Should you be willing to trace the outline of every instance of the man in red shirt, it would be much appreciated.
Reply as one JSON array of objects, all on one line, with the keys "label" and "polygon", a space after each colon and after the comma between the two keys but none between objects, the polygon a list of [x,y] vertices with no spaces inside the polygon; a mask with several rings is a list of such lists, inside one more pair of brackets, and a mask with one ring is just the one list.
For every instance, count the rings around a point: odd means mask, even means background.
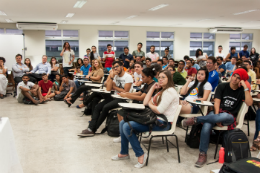
[{"label": "man in red shirt", "polygon": [[105,63],[105,68],[109,71],[111,70],[113,61],[115,60],[115,52],[112,51],[112,46],[113,45],[109,44],[107,46],[107,52],[106,50],[103,54],[103,60]]},{"label": "man in red shirt", "polygon": [[195,77],[196,73],[197,75],[197,71],[193,66],[192,68],[192,63],[190,59],[187,59],[186,61],[186,65],[185,69],[187,72],[187,77],[191,76],[194,77]]},{"label": "man in red shirt", "polygon": [[43,97],[44,101],[45,101],[55,96],[55,93],[51,93],[51,91],[53,84],[49,79],[48,81],[48,77],[46,73],[43,73],[42,75],[42,79],[43,80],[39,81],[38,86],[39,84],[39,90]]}]

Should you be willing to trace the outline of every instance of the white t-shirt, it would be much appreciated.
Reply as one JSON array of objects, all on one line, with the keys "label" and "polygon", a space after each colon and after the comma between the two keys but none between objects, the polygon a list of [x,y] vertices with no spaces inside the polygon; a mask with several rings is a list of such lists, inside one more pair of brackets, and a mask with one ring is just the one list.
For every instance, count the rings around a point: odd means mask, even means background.
[{"label": "white t-shirt", "polygon": [[[126,73],[121,77],[120,77],[117,75],[115,76],[113,81],[115,82],[116,86],[120,88],[124,88],[125,84],[128,83],[132,83],[131,87],[129,91],[130,92],[132,92],[133,86],[133,80],[132,76],[127,73]],[[120,93],[117,91],[115,91],[115,94]]]},{"label": "white t-shirt", "polygon": [[151,58],[152,62],[153,61],[157,60],[157,57],[159,57],[159,54],[156,52],[152,53],[150,52],[146,54],[146,58]]},{"label": "white t-shirt", "polygon": [[215,57],[218,58],[216,57],[220,57],[224,58],[224,54],[222,53],[217,52]]},{"label": "white t-shirt", "polygon": [[137,73],[138,72],[134,72],[134,77],[135,81],[133,82],[137,82],[142,81],[142,75]]},{"label": "white t-shirt", "polygon": [[[0,69],[0,74],[4,73],[3,72],[3,69]],[[5,69],[7,70],[7,67],[5,65],[4,68]]]},{"label": "white t-shirt", "polygon": [[[186,100],[195,100],[199,98],[198,95],[200,82],[199,82],[196,88],[194,88],[191,92],[185,99]],[[204,85],[203,90],[208,90],[212,91],[212,87],[210,83],[208,82],[207,81]],[[196,81],[193,81],[189,83],[188,88],[191,88],[195,82]]]},{"label": "white t-shirt", "polygon": [[71,48],[71,51],[66,50],[63,54],[62,58],[63,56],[63,67],[72,67],[73,65],[73,61],[69,66],[69,63],[72,59],[73,57],[72,56],[76,54],[74,52]]},{"label": "white t-shirt", "polygon": [[18,97],[21,92],[20,86],[21,87],[25,87],[23,88],[31,89],[35,84],[32,82],[28,81],[27,84],[27,86],[23,81],[19,83],[17,87],[17,97],[16,97],[18,100]]}]

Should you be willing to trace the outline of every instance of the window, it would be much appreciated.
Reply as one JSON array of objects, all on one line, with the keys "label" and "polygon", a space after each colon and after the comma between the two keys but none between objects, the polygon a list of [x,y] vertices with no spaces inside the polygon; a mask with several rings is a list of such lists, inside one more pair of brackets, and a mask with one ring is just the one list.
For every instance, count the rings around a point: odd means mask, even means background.
[{"label": "window", "polygon": [[169,47],[169,53],[173,59],[174,55],[173,55],[174,37],[174,32],[156,32],[148,31],[146,37],[147,41],[146,42],[146,51],[147,53],[150,52],[150,46],[155,46],[155,52],[157,52],[161,58],[165,55],[164,50],[165,52],[165,48]]},{"label": "window", "polygon": [[190,57],[194,59],[196,58],[195,54],[197,49],[200,49],[209,56],[214,56],[215,38],[215,34],[213,33],[190,33]]},{"label": "window", "polygon": [[22,35],[23,34],[23,30],[14,29],[0,28],[0,34],[13,35]]},{"label": "window", "polygon": [[4,29],[2,28],[0,28],[0,34],[4,34]]},{"label": "window", "polygon": [[61,52],[63,48],[63,44],[66,42],[69,42],[71,48],[75,53],[75,60],[74,60],[75,62],[78,57],[79,59],[79,51],[78,30],[48,30],[46,31],[45,32],[45,38],[46,50],[46,54],[48,57],[48,62],[51,58],[52,57],[56,57],[56,58],[60,63],[62,62],[62,58],[60,55]]},{"label": "window", "polygon": [[120,56],[120,54],[124,53],[124,47],[128,47],[129,41],[129,32],[127,31],[105,31],[101,30],[99,31],[98,32],[99,37],[98,46],[98,50],[101,57],[103,56],[103,52],[107,50],[107,44],[111,44],[112,45],[112,49],[115,53],[115,56],[118,57]]},{"label": "window", "polygon": [[248,49],[249,53],[252,47],[253,35],[252,33],[251,33],[244,33],[240,34],[230,34],[230,37],[229,48],[234,47],[236,48],[236,52],[238,53],[242,50],[243,50],[244,45],[248,45]]}]

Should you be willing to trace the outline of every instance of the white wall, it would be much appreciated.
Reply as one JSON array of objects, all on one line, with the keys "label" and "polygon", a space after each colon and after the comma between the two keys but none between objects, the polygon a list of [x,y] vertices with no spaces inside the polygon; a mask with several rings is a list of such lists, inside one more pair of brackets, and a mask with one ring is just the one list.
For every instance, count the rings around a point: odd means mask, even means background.
[{"label": "white wall", "polygon": [[[143,43],[143,49],[145,52],[146,42],[146,31],[167,31],[175,33],[174,50],[174,56],[176,60],[182,59],[184,55],[189,55],[190,37],[190,32],[208,32],[208,28],[183,28],[161,27],[148,27],[126,26],[110,26],[88,25],[59,25],[59,29],[72,29],[79,30],[79,54],[81,58],[85,54],[86,48],[89,48],[93,45],[98,45],[98,30],[122,30],[129,31],[129,46],[130,52],[136,49],[138,41]],[[44,31],[32,31],[28,30],[24,31],[25,37],[25,45],[27,48],[26,57],[33,57],[33,64],[38,61],[41,56],[45,54],[45,44]],[[216,34],[215,47],[215,53],[218,49],[218,45],[222,45],[224,50],[223,54],[227,54],[229,50],[229,34]],[[260,50],[260,43],[257,41],[260,40],[260,30],[244,30],[244,33],[253,33],[253,46],[256,50]],[[10,24],[0,23],[0,28],[16,28],[15,24]]]}]

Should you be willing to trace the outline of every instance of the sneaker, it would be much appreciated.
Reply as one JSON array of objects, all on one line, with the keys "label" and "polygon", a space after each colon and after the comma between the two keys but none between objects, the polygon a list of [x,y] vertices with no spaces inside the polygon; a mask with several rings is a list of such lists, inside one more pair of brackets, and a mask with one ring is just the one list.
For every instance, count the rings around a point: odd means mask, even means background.
[{"label": "sneaker", "polygon": [[81,134],[78,134],[78,136],[85,137],[91,137],[95,135],[95,133],[87,129],[85,130],[83,130]]},{"label": "sneaker", "polygon": [[148,154],[144,153],[143,163],[142,164],[138,162],[135,166],[135,168],[141,168],[145,166],[146,164],[147,159],[147,155]]},{"label": "sneaker", "polygon": [[130,159],[130,156],[129,155],[124,157],[120,157],[122,158],[118,157],[118,155],[112,157],[111,158],[113,161],[124,160]]},{"label": "sneaker", "polygon": [[190,118],[182,120],[182,121],[181,124],[182,122],[182,127],[184,127],[191,126],[195,124],[195,122],[194,118]]},{"label": "sneaker", "polygon": [[120,143],[121,141],[121,136],[112,140],[114,141],[112,142],[116,143]]},{"label": "sneaker", "polygon": [[201,152],[200,151],[198,160],[195,164],[195,166],[200,168],[204,166],[206,164],[207,160],[207,156],[205,152]]}]

